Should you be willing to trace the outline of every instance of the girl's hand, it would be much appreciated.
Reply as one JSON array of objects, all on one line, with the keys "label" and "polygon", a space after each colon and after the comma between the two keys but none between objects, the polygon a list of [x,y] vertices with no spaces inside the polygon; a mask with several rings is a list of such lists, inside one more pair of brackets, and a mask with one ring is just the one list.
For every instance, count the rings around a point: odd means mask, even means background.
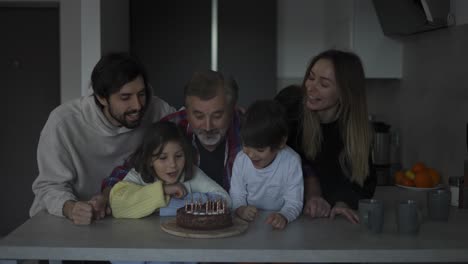
[{"label": "girl's hand", "polygon": [[182,183],[178,182],[178,183],[164,185],[164,190],[165,194],[172,196],[176,198],[180,198],[184,197],[187,193],[187,191]]},{"label": "girl's hand", "polygon": [[359,223],[359,217],[355,210],[351,209],[348,205],[343,202],[337,202],[331,211],[330,216],[331,219],[334,219],[336,215],[342,215],[346,217],[351,223],[355,224]]},{"label": "girl's hand", "polygon": [[240,207],[236,209],[236,214],[241,218],[249,222],[253,221],[257,214],[257,208],[253,206],[240,206]]},{"label": "girl's hand", "polygon": [[330,213],[330,209],[331,207],[329,203],[326,200],[319,196],[314,196],[310,197],[306,200],[303,212],[304,215],[308,215],[313,218],[328,217]]},{"label": "girl's hand", "polygon": [[282,214],[278,213],[271,213],[267,218],[265,222],[267,224],[271,224],[273,228],[278,229],[284,229],[287,224],[287,220]]}]

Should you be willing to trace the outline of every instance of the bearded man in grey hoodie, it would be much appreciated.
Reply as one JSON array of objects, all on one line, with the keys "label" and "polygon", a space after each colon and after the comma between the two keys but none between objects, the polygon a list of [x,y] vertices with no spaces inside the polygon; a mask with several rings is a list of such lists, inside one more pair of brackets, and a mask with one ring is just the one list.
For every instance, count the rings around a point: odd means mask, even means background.
[{"label": "bearded man in grey hoodie", "polygon": [[66,217],[76,224],[90,224],[93,219],[99,219],[110,213],[107,204],[108,194],[99,192],[102,179],[106,177],[110,169],[122,163],[134,150],[139,145],[143,132],[148,125],[175,111],[175,109],[159,98],[152,95],[145,70],[141,63],[135,58],[125,53],[112,53],[101,58],[94,68],[91,77],[91,82],[93,94],[62,104],[52,111],[41,133],[38,145],[37,155],[39,174],[32,186],[35,198],[30,209],[30,217],[44,210],[53,215]]}]

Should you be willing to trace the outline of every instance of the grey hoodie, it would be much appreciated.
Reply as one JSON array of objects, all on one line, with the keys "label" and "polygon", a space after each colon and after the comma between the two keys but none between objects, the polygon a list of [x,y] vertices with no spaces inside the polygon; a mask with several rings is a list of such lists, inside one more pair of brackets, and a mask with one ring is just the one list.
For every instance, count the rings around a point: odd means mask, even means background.
[{"label": "grey hoodie", "polygon": [[110,123],[94,100],[93,96],[87,96],[62,104],[52,111],[40,135],[38,146],[37,155],[39,174],[32,186],[35,198],[29,212],[31,217],[45,209],[53,215],[63,216],[62,207],[67,200],[88,200],[94,195],[99,193],[102,179],[108,176],[113,168],[121,164],[136,148],[140,142],[145,128],[152,123],[175,111],[175,109],[159,98],[153,96],[148,106],[140,127],[133,129],[122,127],[116,127]]}]

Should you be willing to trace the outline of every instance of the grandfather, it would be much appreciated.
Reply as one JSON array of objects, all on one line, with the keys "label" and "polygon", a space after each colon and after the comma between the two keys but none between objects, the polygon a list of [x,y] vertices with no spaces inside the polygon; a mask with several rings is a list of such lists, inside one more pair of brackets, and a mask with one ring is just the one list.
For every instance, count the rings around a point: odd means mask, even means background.
[{"label": "grandfather", "polygon": [[[241,150],[241,144],[239,132],[241,111],[236,107],[238,92],[238,87],[235,81],[230,78],[226,78],[219,72],[209,70],[201,72],[195,72],[190,80],[185,87],[184,92],[185,104],[186,108],[162,118],[176,123],[182,127],[191,140],[196,152],[196,163],[205,173],[219,184],[227,191],[229,191],[231,175],[233,163],[237,153]],[[104,190],[108,189],[125,176],[129,169],[125,165],[115,168],[110,177],[103,181],[102,188]]]},{"label": "grandfather", "polygon": [[125,53],[114,53],[102,57],[93,70],[91,77],[93,95],[83,97],[61,105],[52,111],[41,133],[38,146],[37,154],[39,174],[32,186],[35,197],[29,215],[33,216],[43,209],[54,215],[66,217],[76,224],[89,224],[92,220],[104,217],[106,213],[107,194],[99,194],[99,185],[108,173],[109,169],[121,164],[134,150],[141,140],[143,130],[150,124],[175,111],[165,102],[152,94],[144,68],[137,59]]}]

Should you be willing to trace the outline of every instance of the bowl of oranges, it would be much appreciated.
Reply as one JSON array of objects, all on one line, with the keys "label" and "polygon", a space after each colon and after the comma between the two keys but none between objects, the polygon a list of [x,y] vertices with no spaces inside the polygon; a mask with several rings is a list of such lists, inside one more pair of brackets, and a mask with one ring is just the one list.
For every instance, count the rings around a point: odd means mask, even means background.
[{"label": "bowl of oranges", "polygon": [[438,171],[425,165],[423,162],[416,162],[410,169],[397,171],[394,175],[395,185],[403,188],[415,190],[429,190],[438,189],[442,187],[441,181],[441,177]]}]

